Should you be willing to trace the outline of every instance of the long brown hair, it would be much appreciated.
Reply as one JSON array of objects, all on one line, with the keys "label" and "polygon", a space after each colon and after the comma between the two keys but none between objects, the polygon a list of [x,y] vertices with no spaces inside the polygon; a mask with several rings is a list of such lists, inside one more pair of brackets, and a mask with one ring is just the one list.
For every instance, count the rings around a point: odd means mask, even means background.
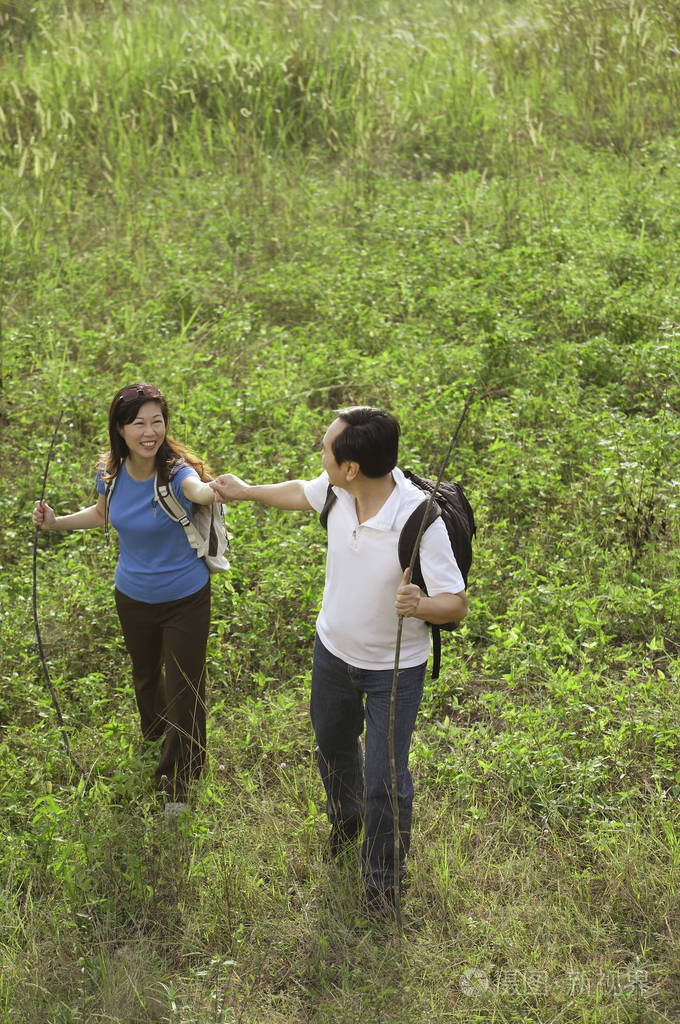
[{"label": "long brown hair", "polygon": [[101,454],[100,461],[102,481],[106,482],[117,476],[124,460],[130,452],[118,428],[133,422],[143,404],[151,401],[158,404],[166,426],[166,435],[155,457],[155,470],[162,483],[169,484],[174,471],[182,464],[190,465],[198,474],[201,480],[205,482],[213,479],[214,475],[209,464],[182,443],[172,438],[167,432],[169,416],[167,401],[157,387],[142,383],[137,383],[120,389],[115,395],[110,407],[108,417],[108,426],[110,445],[109,451]]}]

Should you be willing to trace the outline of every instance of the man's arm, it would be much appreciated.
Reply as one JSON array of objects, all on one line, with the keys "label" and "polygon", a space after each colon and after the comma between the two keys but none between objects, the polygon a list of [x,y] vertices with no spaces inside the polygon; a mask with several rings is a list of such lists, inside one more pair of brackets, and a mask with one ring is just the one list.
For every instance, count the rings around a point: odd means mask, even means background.
[{"label": "man's arm", "polygon": [[395,606],[398,615],[420,619],[435,624],[461,621],[467,613],[467,596],[464,590],[455,594],[443,593],[430,597],[425,595],[417,585],[404,583],[408,570],[405,570],[402,582],[397,591]]},{"label": "man's arm", "polygon": [[304,494],[305,481],[300,480],[286,481],[275,484],[249,485],[233,474],[226,474],[211,482],[210,486],[218,495],[220,500],[226,502],[246,500],[286,510],[310,511],[312,507]]}]

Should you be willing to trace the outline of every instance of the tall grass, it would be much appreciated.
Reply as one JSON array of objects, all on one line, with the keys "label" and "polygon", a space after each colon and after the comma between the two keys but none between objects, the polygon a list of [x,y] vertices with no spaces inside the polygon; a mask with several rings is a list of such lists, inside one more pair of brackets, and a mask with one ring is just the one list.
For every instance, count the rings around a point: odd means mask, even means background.
[{"label": "tall grass", "polygon": [[0,75],[0,151],[4,164],[40,180],[54,171],[66,178],[73,153],[106,181],[165,147],[211,161],[216,154],[235,156],[254,151],[272,153],[313,146],[327,153],[422,161],[445,169],[502,168],[519,144],[548,151],[568,140],[625,152],[673,126],[680,78],[675,56],[679,33],[673,5],[645,5],[632,0],[525,4],[519,13],[513,5],[486,4],[481,17],[465,4],[420,3],[411,10],[384,4],[310,5],[300,0],[271,4],[250,0],[225,6],[210,1],[198,6],[113,1],[103,9],[96,4],[48,5],[32,10],[27,21],[5,20],[5,33],[15,32],[21,44],[8,51]]}]

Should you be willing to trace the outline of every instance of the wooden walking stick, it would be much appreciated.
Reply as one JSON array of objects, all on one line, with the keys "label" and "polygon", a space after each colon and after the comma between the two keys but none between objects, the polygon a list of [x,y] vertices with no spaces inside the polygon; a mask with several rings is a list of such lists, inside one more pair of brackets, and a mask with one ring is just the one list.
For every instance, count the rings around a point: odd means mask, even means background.
[{"label": "wooden walking stick", "polygon": [[[401,641],[404,616],[399,614],[398,622],[393,676],[390,703],[388,734],[388,746],[390,765],[393,817],[395,913],[398,930],[402,931],[401,900],[400,855],[401,851],[398,794],[398,783],[395,754],[394,735]],[[410,583],[420,544],[435,496],[443,478],[454,445],[475,393],[474,387],[469,395],[441,465],[434,487],[427,500],[424,513],[414,544],[406,579],[406,584]]]},{"label": "wooden walking stick", "polygon": [[[71,751],[69,741],[56,691],[51,680],[44,653],[39,625],[37,607],[37,561],[38,539],[40,528],[36,527],[33,544],[33,587],[32,598],[34,623],[38,652],[41,660],[43,671],[61,732],[66,753],[71,762],[83,778],[84,772]],[[59,415],[52,438],[49,449],[43,477],[40,501],[44,500],[47,478],[54,445],[63,414],[63,408]]]}]

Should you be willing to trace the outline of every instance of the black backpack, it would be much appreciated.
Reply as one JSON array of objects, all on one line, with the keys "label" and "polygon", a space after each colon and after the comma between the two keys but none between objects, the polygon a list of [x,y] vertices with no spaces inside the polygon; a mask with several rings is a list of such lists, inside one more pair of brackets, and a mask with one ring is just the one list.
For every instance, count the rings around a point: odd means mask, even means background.
[{"label": "black backpack", "polygon": [[[476,533],[476,527],[473,510],[460,484],[442,481],[437,490],[437,496],[430,509],[425,530],[440,516],[444,522],[452,549],[466,586],[472,559],[472,540]],[[402,571],[409,566],[415,542],[427,503],[427,498],[413,511],[401,530],[398,547],[398,554]],[[432,632],[433,646],[432,679],[438,678],[441,660],[441,630],[454,630],[459,623],[452,622],[441,624],[429,624]],[[405,469],[404,476],[428,496],[433,491],[436,481],[420,477]],[[329,484],[324,505],[319,517],[322,526],[327,529],[328,516],[337,496]],[[417,554],[411,580],[427,593],[420,563],[420,553]]]}]

